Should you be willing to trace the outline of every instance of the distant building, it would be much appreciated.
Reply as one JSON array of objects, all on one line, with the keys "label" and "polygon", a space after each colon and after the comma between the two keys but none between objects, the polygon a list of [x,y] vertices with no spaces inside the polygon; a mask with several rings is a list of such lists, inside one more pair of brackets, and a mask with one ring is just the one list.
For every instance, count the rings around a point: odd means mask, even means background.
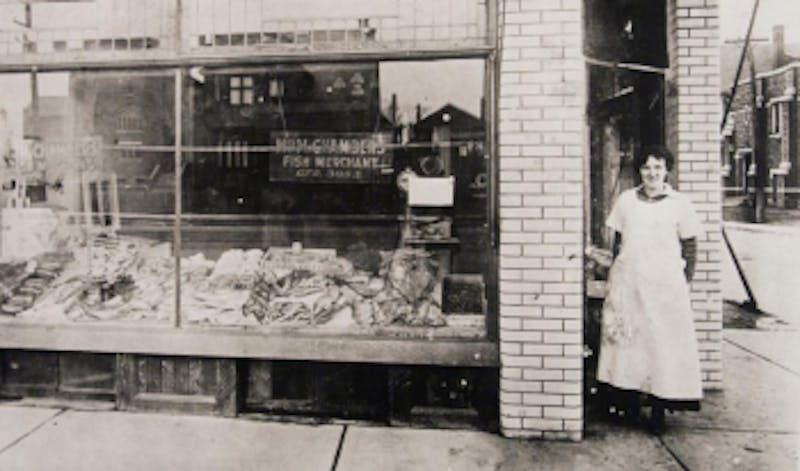
[{"label": "distant building", "polygon": [[[721,170],[725,188],[748,191],[755,173],[755,163],[752,156],[753,143],[752,118],[753,88],[756,88],[756,100],[762,100],[768,108],[768,168],[773,204],[780,207],[796,207],[798,203],[798,189],[800,185],[800,125],[798,121],[798,83],[800,79],[800,44],[784,44],[784,26],[775,26],[771,44],[753,44],[752,57],[756,74],[754,85],[748,74],[749,65],[745,64],[723,133]],[[742,46],[724,45],[722,54],[721,75],[723,82],[723,97],[731,97],[733,86],[725,87],[727,77],[733,83],[738,57],[734,52]]]}]

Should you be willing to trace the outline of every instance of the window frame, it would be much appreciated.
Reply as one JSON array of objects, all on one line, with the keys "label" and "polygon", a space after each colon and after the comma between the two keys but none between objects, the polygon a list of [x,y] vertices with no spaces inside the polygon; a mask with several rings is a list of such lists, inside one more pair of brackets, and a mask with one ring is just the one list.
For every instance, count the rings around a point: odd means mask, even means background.
[{"label": "window frame", "polygon": [[[33,54],[19,62],[0,60],[0,73],[74,72],[145,70],[175,73],[175,143],[160,149],[174,153],[176,169],[181,169],[184,154],[192,151],[181,139],[182,99],[183,83],[189,75],[202,72],[202,66],[218,66],[336,62],[349,62],[365,60],[390,61],[414,61],[465,58],[481,59],[484,63],[484,114],[486,121],[484,151],[487,156],[488,187],[486,216],[490,241],[487,248],[489,267],[487,275],[487,334],[485,339],[466,342],[462,339],[400,339],[368,337],[353,343],[353,339],[344,339],[338,334],[330,338],[305,340],[277,332],[243,332],[239,328],[214,330],[183,324],[180,318],[180,302],[178,297],[174,322],[169,328],[148,326],[68,325],[55,342],[50,333],[51,323],[22,325],[12,320],[1,321],[7,335],[0,336],[0,348],[20,348],[109,352],[127,351],[144,353],[275,358],[363,361],[369,357],[371,362],[385,363],[408,362],[415,363],[496,366],[500,363],[497,345],[499,314],[497,297],[499,244],[497,134],[497,98],[499,94],[498,0],[487,0],[485,4],[486,44],[437,48],[322,51],[265,51],[243,46],[233,55],[203,55],[181,51],[180,45],[167,56],[89,55],[64,59],[60,56],[53,59]],[[181,206],[180,172],[176,176],[175,234],[180,234]],[[375,356],[375,342],[379,342],[385,352]],[[420,348],[408,350],[408,342],[416,342]],[[176,274],[180,273],[180,257],[176,257]],[[175,252],[180,253],[177,239]]]}]

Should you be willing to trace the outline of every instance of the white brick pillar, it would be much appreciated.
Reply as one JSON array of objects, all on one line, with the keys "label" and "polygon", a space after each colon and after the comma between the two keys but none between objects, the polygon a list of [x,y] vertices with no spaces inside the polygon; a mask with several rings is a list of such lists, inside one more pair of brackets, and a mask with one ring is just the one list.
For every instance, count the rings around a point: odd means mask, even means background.
[{"label": "white brick pillar", "polygon": [[721,353],[722,335],[721,268],[721,185],[719,169],[721,108],[719,90],[718,0],[668,0],[668,29],[671,68],[667,90],[667,116],[668,142],[677,158],[678,189],[692,198],[706,232],[699,240],[697,271],[692,287],[692,302],[699,345],[704,388],[715,389],[722,387],[722,358]]},{"label": "white brick pillar", "polygon": [[582,55],[582,0],[500,0],[500,40],[501,44],[499,106],[499,207],[500,229],[499,302],[501,366],[500,395],[501,431],[506,436],[581,439],[583,424],[583,279],[582,258],[583,246],[584,148],[586,71]]}]

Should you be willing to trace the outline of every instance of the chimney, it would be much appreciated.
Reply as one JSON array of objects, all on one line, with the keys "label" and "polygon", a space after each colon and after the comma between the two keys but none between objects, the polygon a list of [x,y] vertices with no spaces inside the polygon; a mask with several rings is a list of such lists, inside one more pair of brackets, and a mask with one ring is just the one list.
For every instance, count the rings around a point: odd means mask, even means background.
[{"label": "chimney", "polygon": [[775,25],[773,28],[772,40],[773,46],[773,68],[778,68],[786,64],[784,34],[784,25]]}]

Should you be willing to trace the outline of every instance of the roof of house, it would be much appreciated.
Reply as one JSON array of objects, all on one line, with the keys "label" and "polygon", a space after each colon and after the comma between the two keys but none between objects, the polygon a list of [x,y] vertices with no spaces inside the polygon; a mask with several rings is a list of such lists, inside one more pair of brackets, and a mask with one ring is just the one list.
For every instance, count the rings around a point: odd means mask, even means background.
[{"label": "roof of house", "polygon": [[[720,86],[723,91],[729,90],[733,86],[737,68],[742,49],[742,44],[730,44],[726,43],[721,45],[720,56]],[[752,43],[752,57],[754,58],[756,74],[762,73],[776,68],[774,62],[774,47],[773,43]],[[795,61],[800,60],[800,43],[786,43],[784,47],[785,57],[782,65]],[[748,80],[750,76],[749,64],[746,57],[739,81]]]},{"label": "roof of house", "polygon": [[482,130],[484,126],[481,119],[466,111],[450,103],[448,103],[437,110],[429,114],[417,123],[416,127],[421,128],[431,128],[445,124],[449,124],[453,129],[468,130]]}]

